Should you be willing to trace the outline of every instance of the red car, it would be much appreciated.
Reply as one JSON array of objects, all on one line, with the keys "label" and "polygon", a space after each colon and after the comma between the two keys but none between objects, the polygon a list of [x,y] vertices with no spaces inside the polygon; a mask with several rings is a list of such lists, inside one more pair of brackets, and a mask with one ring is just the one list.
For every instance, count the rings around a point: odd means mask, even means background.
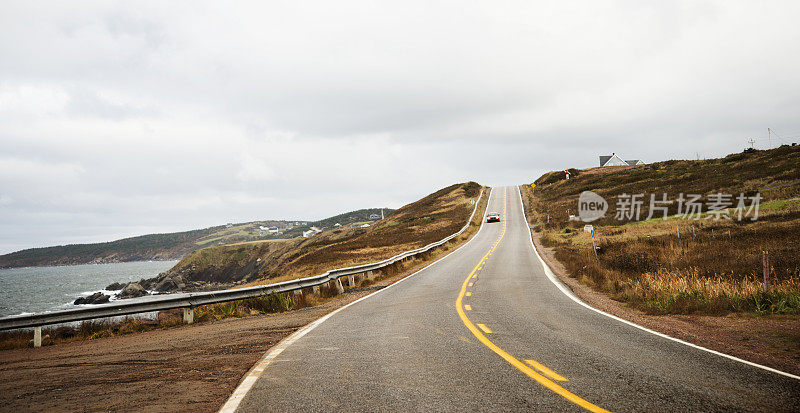
[{"label": "red car", "polygon": [[500,222],[500,214],[498,213],[488,213],[487,216],[486,222]]}]

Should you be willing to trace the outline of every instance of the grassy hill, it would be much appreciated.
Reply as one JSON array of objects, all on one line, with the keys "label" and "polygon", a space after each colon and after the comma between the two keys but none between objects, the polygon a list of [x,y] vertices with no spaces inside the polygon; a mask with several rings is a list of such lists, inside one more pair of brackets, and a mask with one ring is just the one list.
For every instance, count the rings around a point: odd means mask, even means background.
[{"label": "grassy hill", "polygon": [[[550,172],[536,180],[537,188],[523,187],[523,197],[532,223],[536,223],[544,244],[555,248],[557,257],[573,275],[584,283],[653,314],[678,313],[724,314],[731,312],[746,312],[758,314],[800,314],[800,146],[783,146],[775,149],[760,151],[749,150],[722,158],[696,161],[668,161],[633,167],[599,168],[572,171],[572,179],[565,180],[563,172]],[[596,232],[597,256],[593,253],[590,235],[582,230],[583,222],[568,219],[578,208],[578,198],[583,191],[593,191],[607,200],[609,209],[604,218],[592,222]],[[643,194],[639,219],[617,219],[617,213],[631,210],[617,203],[622,194]],[[759,214],[755,221],[753,212],[739,220],[736,197],[741,194],[750,197],[760,194]],[[700,195],[698,201],[703,209],[699,217],[679,215],[680,193]],[[708,211],[718,193],[732,194],[731,205],[715,214]],[[655,205],[666,207],[668,219],[659,211],[648,220],[652,193],[660,201],[666,192],[668,203]],[[765,292],[763,284],[762,251],[769,251],[771,287]]]},{"label": "grassy hill", "polygon": [[[312,226],[323,228],[332,227],[337,221],[344,225],[355,222],[369,221],[369,216],[374,213],[380,214],[380,209],[374,208],[349,212],[315,222],[301,221],[272,220],[223,225],[202,229],[182,232],[144,235],[107,242],[87,244],[79,244],[27,249],[0,256],[0,268],[8,268],[34,266],[71,265],[77,264],[180,259],[193,251],[210,246],[298,237]],[[278,227],[283,234],[272,235],[260,229],[262,227]],[[384,209],[386,214],[394,210]]]},{"label": "grassy hill", "polygon": [[[172,269],[151,280],[145,281],[145,286],[154,286],[168,278],[176,280],[174,284],[185,284],[189,290],[223,286],[231,284],[273,282],[320,274],[329,269],[366,263],[388,258],[401,252],[417,248],[441,239],[459,230],[465,223],[473,209],[471,201],[476,200],[481,188],[478,184],[472,182],[450,186],[392,212],[383,219],[375,222],[368,228],[337,227],[322,232],[310,238],[286,240],[282,242],[257,242],[209,247],[190,253]],[[324,221],[331,223],[360,219],[356,216],[337,216]],[[375,210],[363,210],[369,214]]]},{"label": "grassy hill", "polygon": [[376,215],[380,217],[383,211],[384,216],[392,213],[394,209],[383,208],[383,210],[379,208],[374,208],[370,209],[364,209],[334,216],[329,218],[314,222],[313,225],[323,229],[334,228],[335,224],[340,224],[341,226],[345,226],[353,224],[375,221],[375,219],[370,216]]},{"label": "grassy hill", "polygon": [[369,208],[349,212],[309,223],[289,229],[285,232],[281,238],[294,238],[301,237],[303,233],[313,227],[323,230],[335,229],[338,223],[342,228],[355,224],[371,223],[375,220],[369,217],[373,215],[381,216],[381,210],[386,215],[394,211],[394,209],[386,208]]}]

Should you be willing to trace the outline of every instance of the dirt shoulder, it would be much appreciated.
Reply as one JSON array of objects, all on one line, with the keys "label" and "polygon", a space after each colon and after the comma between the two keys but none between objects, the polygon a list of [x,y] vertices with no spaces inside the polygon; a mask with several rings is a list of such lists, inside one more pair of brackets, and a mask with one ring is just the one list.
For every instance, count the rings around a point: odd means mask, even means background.
[{"label": "dirt shoulder", "polygon": [[670,336],[750,361],[794,374],[800,375],[800,316],[754,316],[733,314],[726,316],[669,315],[653,316],[645,314],[592,289],[569,276],[564,266],[554,258],[554,250],[543,246],[536,232],[532,232],[535,245],[539,253],[556,275],[586,303],[598,309]]}]

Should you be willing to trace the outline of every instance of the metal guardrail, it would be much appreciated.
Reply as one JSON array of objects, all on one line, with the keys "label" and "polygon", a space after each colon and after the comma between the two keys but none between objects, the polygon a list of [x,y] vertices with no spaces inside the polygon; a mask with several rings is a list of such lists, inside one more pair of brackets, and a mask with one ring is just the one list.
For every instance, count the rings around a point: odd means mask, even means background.
[{"label": "metal guardrail", "polygon": [[38,327],[36,333],[40,333],[40,326],[73,322],[98,318],[120,316],[180,308],[189,309],[203,305],[233,301],[271,294],[300,290],[304,288],[319,286],[346,276],[356,275],[383,268],[403,260],[431,250],[446,243],[461,234],[470,226],[485,191],[482,190],[468,221],[459,231],[443,239],[420,248],[402,253],[383,261],[357,266],[331,270],[320,275],[267,285],[207,292],[166,294],[118,301],[81,308],[12,316],[0,318],[0,330]]}]

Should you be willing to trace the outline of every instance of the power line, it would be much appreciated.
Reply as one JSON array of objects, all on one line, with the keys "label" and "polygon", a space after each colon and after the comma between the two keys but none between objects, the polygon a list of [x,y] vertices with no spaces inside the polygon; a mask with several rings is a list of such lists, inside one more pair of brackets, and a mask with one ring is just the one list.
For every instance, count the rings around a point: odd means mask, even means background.
[{"label": "power line", "polygon": [[781,136],[773,129],[771,129],[771,133],[773,134],[784,143],[786,144],[790,144],[790,142],[786,139],[793,139],[797,137],[788,137],[785,139]]}]

